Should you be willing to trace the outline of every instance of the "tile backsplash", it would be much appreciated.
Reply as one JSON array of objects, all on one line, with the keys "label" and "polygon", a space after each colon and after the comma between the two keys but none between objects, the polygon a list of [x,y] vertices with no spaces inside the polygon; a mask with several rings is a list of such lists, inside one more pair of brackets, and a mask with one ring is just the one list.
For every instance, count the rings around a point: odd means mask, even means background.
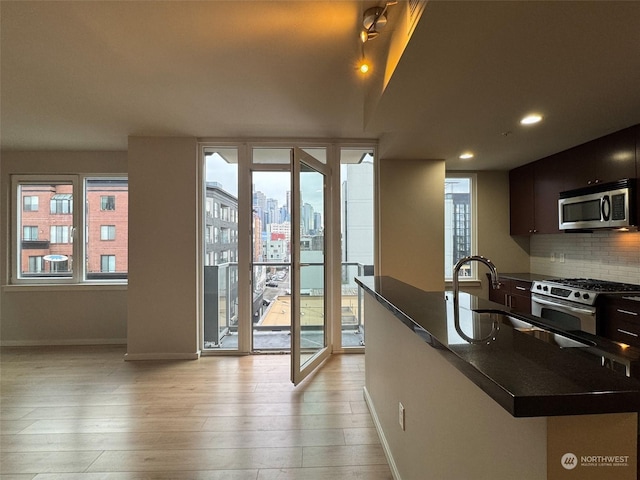
[{"label": "tile backsplash", "polygon": [[628,232],[600,231],[592,233],[568,233],[553,235],[533,235],[530,240],[530,272],[538,274],[569,278],[590,278],[636,284],[640,284],[640,232]]}]

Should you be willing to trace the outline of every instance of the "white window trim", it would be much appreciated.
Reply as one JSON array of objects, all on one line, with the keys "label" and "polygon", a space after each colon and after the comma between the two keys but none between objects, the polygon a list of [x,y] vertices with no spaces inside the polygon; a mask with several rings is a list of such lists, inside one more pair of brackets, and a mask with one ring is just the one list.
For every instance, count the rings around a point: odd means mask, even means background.
[{"label": "white window trim", "polygon": [[[471,255],[476,255],[478,251],[477,236],[477,216],[478,207],[477,209],[477,173],[461,172],[445,172],[445,182],[447,178],[468,178],[471,180],[470,184],[471,194],[470,192],[471,200]],[[478,275],[478,268],[474,265],[472,277],[460,277],[459,279],[460,283],[475,285],[482,281]],[[445,283],[449,286],[452,281],[452,276],[445,276]]]},{"label": "white window trim", "polygon": [[[11,176],[11,193],[12,197],[11,220],[11,252],[10,285],[19,288],[23,286],[44,287],[59,285],[128,285],[128,272],[127,278],[107,279],[89,279],[87,275],[85,262],[76,260],[85,258],[86,252],[86,233],[84,227],[87,223],[86,214],[84,210],[85,199],[86,181],[92,179],[117,180],[128,177],[127,173],[119,174],[53,174],[49,175],[35,174],[20,174]],[[73,270],[70,277],[48,277],[26,278],[20,275],[20,254],[22,202],[18,197],[18,186],[22,184],[34,184],[71,183],[74,201],[72,207],[73,223],[69,238],[72,243],[72,253],[74,260]],[[39,203],[39,208],[45,207]]]},{"label": "white window trim", "polygon": [[[100,225],[100,240],[103,241],[115,241],[116,239],[116,226],[114,225],[107,224],[103,225]],[[106,235],[102,235],[105,233],[106,231]],[[111,235],[111,232],[113,232],[113,235]]]}]

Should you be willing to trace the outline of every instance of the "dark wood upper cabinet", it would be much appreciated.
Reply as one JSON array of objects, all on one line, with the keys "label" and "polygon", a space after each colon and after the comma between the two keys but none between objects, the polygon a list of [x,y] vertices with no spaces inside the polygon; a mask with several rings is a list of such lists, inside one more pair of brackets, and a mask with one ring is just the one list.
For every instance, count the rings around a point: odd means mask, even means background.
[{"label": "dark wood upper cabinet", "polygon": [[[640,176],[640,125],[636,125],[514,169],[509,172],[510,192],[510,235],[522,235],[560,233],[558,225],[558,201],[560,192],[568,190]],[[637,194],[637,208],[640,213],[640,194]]]},{"label": "dark wood upper cabinet", "polygon": [[636,126],[636,178],[640,176],[640,124]]},{"label": "dark wood upper cabinet", "polygon": [[510,200],[510,235],[529,235],[533,233],[535,228],[534,199],[534,164],[532,163],[514,169],[509,172],[509,182],[510,186],[509,190]]},{"label": "dark wood upper cabinet", "polygon": [[535,163],[534,176],[535,233],[542,233],[546,234],[555,233],[560,233],[559,225],[558,204],[559,194],[563,187],[563,182],[560,170],[563,164],[563,160],[554,156],[552,157],[547,157]]},{"label": "dark wood upper cabinet", "polygon": [[594,140],[560,153],[564,155],[563,172],[564,181],[563,190],[570,190],[600,183],[605,183],[624,179],[637,177],[636,156],[636,146],[639,126],[634,126]]},{"label": "dark wood upper cabinet", "polygon": [[540,161],[528,164],[510,171],[510,235],[529,235],[537,233],[559,233],[558,222],[558,203],[559,193],[562,188],[562,180],[558,173],[558,161],[554,158],[548,157]]}]

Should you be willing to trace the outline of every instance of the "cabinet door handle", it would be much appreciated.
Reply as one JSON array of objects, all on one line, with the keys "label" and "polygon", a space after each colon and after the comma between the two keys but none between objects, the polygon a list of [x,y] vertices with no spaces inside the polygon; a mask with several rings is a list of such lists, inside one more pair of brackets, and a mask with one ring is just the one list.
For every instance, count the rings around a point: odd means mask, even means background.
[{"label": "cabinet door handle", "polygon": [[511,295],[507,294],[505,294],[504,297],[504,305],[508,307],[511,307],[512,305],[512,299]]},{"label": "cabinet door handle", "polygon": [[617,309],[617,312],[634,316],[638,316],[639,315],[638,312],[635,312],[621,309]]},{"label": "cabinet door handle", "polygon": [[625,330],[621,329],[617,329],[618,332],[629,335],[635,337],[639,337],[639,335],[635,333]]},{"label": "cabinet door handle", "polygon": [[518,286],[514,287],[518,290],[524,291],[528,290],[524,287]]}]

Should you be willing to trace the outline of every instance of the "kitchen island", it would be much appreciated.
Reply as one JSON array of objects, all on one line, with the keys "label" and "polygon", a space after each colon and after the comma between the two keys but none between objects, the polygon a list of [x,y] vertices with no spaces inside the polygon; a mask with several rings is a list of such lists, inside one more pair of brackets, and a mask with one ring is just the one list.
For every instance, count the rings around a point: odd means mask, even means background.
[{"label": "kitchen island", "polygon": [[561,348],[528,335],[507,324],[497,325],[495,318],[485,312],[508,308],[467,294],[460,295],[460,323],[456,329],[451,294],[447,292],[425,292],[390,277],[363,277],[356,279],[365,292],[366,355],[366,377],[365,396],[396,478],[406,479],[527,479],[596,478],[636,479],[637,468],[638,411],[640,407],[640,382],[600,367],[580,348]]}]

